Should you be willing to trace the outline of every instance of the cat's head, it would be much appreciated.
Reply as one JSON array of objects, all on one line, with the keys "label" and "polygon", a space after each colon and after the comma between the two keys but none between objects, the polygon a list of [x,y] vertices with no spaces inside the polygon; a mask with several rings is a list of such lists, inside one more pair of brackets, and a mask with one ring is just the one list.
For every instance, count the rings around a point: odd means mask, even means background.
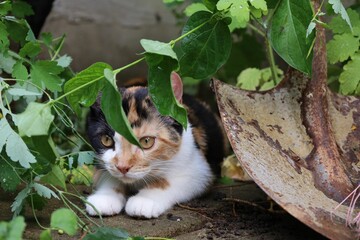
[{"label": "cat's head", "polygon": [[[99,167],[106,170],[113,176],[127,183],[135,182],[140,179],[146,182],[163,176],[167,172],[167,167],[171,165],[170,159],[178,152],[181,144],[183,128],[178,122],[171,118],[166,116],[161,116],[154,106],[151,100],[146,87],[132,87],[121,90],[123,98],[122,105],[133,130],[143,149],[131,144],[123,137],[117,133],[110,127],[106,121],[103,113],[100,108],[100,99],[93,105],[87,118],[87,134],[90,142],[97,154],[99,159]],[[172,73],[171,78],[173,91],[177,100],[181,103],[182,95],[182,83],[180,78],[176,73]]]}]

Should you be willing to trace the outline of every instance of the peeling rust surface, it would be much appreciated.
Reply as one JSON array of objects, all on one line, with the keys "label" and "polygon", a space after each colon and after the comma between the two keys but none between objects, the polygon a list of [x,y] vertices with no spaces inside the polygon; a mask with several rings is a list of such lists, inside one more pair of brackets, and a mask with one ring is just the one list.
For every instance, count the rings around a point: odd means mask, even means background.
[{"label": "peeling rust surface", "polygon": [[[223,124],[233,149],[242,165],[253,179],[267,194],[292,215],[310,227],[331,239],[355,239],[355,233],[345,226],[345,219],[348,208],[344,206],[339,207],[336,212],[332,212],[339,202],[323,192],[321,188],[315,186],[314,169],[305,162],[312,156],[315,146],[304,124],[301,108],[304,90],[309,80],[300,73],[292,70],[287,75],[286,80],[279,88],[263,93],[259,93],[244,91],[218,81],[214,80],[213,84]],[[325,100],[329,103],[329,122],[332,126],[336,144],[339,150],[341,163],[344,167],[347,174],[351,172],[350,177],[355,183],[359,177],[359,174],[354,166],[359,162],[358,148],[359,138],[359,112],[360,102],[358,98],[348,97],[344,98],[327,91]],[[340,128],[341,134],[337,134]]]}]

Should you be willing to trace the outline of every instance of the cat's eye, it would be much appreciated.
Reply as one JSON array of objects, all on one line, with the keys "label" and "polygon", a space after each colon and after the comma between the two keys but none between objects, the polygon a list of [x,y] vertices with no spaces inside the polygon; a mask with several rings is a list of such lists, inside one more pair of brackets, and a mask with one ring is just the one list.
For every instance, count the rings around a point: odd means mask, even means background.
[{"label": "cat's eye", "polygon": [[145,136],[147,137],[142,137],[139,141],[143,149],[148,149],[152,147],[154,145],[155,141],[155,137]]},{"label": "cat's eye", "polygon": [[113,137],[111,137],[108,135],[102,135],[101,137],[101,141],[102,145],[109,148],[113,146],[114,142],[112,138]]}]

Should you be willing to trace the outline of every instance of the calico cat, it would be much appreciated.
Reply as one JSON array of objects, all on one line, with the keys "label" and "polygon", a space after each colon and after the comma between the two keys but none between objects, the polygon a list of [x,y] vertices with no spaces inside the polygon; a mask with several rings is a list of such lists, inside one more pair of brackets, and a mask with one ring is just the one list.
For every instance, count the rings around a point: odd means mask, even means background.
[{"label": "calico cat", "polygon": [[150,98],[146,87],[132,87],[121,90],[123,98],[122,105],[133,130],[143,149],[131,144],[108,125],[102,112],[98,101],[92,106],[87,119],[87,134],[91,144],[96,151],[99,161],[94,180],[96,191],[87,198],[86,210],[89,215],[114,215],[120,213],[123,208],[128,215],[149,218],[156,218],[177,203],[185,202],[204,193],[212,182],[215,176],[220,174],[220,164],[223,159],[224,151],[224,136],[218,120],[206,105],[183,93],[182,81],[177,73],[173,72],[171,78],[174,95],[179,103],[183,104],[187,110],[189,123],[186,130],[181,125],[171,117],[159,115]]}]

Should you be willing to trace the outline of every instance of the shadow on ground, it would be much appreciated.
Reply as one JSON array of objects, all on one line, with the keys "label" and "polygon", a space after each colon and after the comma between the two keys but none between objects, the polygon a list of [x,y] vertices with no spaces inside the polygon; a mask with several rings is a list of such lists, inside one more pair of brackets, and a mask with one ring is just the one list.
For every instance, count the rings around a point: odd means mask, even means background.
[{"label": "shadow on ground", "polygon": [[[114,227],[125,229],[133,236],[169,237],[180,240],[201,239],[236,239],[257,240],[264,239],[269,240],[282,239],[293,240],[302,239],[313,240],[326,239],[285,212],[275,205],[273,211],[267,210],[271,207],[271,202],[263,192],[253,183],[236,183],[232,185],[220,185],[214,186],[206,196],[175,207],[156,219],[147,220],[130,218],[123,213],[118,216],[103,218],[104,225]],[[24,235],[24,239],[39,239],[39,235],[41,231],[34,218],[30,207],[27,207],[25,214],[27,225]],[[15,195],[2,192],[0,192],[0,221],[11,219],[12,215],[10,208]],[[42,211],[36,211],[39,221],[46,227],[49,223],[50,213],[57,208],[62,207],[62,202],[55,200],[51,200]],[[53,239],[79,239],[84,235],[80,232],[75,237],[71,237],[53,232]],[[80,186],[76,188],[84,195],[89,194],[90,188]],[[74,202],[83,209],[83,203],[74,199]],[[99,218],[93,218],[94,221],[100,222]]]}]

